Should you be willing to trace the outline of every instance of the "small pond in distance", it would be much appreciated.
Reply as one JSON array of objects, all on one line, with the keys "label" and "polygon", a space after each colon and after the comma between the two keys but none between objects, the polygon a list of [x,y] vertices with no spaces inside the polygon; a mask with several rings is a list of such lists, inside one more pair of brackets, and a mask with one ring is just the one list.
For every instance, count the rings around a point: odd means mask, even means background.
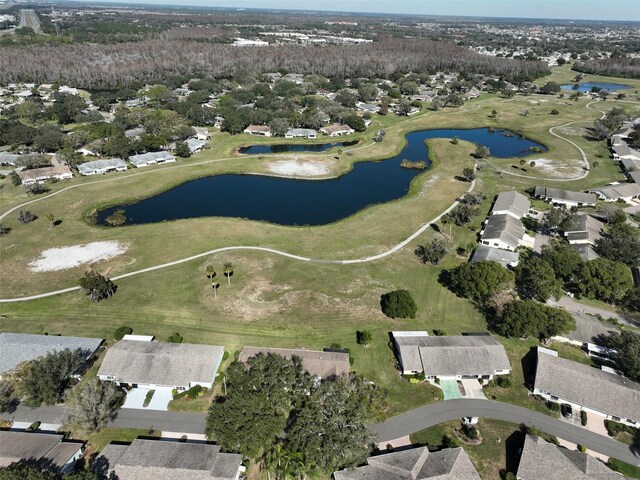
[{"label": "small pond in distance", "polygon": [[613,83],[603,82],[585,82],[581,83],[564,84],[560,86],[564,90],[572,90],[582,92],[591,92],[594,87],[601,90],[610,91],[622,90],[631,88],[629,85]]},{"label": "small pond in distance", "polygon": [[341,177],[324,180],[291,179],[247,174],[221,174],[193,180],[156,195],[129,205],[121,205],[100,212],[97,221],[99,225],[105,225],[105,219],[117,209],[126,209],[127,224],[141,224],[208,216],[245,218],[284,225],[325,225],[352,215],[370,205],[388,202],[402,197],[408,193],[411,181],[423,171],[401,168],[400,164],[403,159],[414,161],[428,161],[428,151],[424,140],[435,138],[452,138],[456,136],[464,140],[487,146],[493,156],[502,158],[521,157],[533,154],[531,147],[546,151],[545,146],[506,130],[491,131],[487,128],[473,129],[447,129],[416,131],[406,135],[407,143],[400,154],[386,160],[359,162],[353,165],[353,169]]},{"label": "small pond in distance", "polygon": [[261,144],[238,148],[238,152],[242,154],[265,154],[291,152],[322,152],[335,147],[348,147],[356,145],[359,142],[356,140],[349,141],[328,143],[312,144]]}]

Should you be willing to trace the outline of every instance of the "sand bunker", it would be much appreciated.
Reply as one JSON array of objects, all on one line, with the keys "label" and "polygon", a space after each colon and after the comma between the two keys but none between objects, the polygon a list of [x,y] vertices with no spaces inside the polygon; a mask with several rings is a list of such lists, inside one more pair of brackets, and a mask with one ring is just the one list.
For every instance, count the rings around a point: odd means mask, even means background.
[{"label": "sand bunker", "polygon": [[29,263],[30,270],[34,272],[43,272],[63,270],[73,268],[83,264],[89,264],[103,260],[107,260],[122,254],[127,250],[126,245],[116,241],[102,241],[81,245],[53,248],[46,250],[41,253],[39,258]]},{"label": "sand bunker", "polygon": [[578,159],[574,159],[566,161],[561,161],[542,158],[538,158],[534,159],[535,163],[535,168],[547,174],[554,176],[559,176],[562,178],[577,178],[584,172],[582,162]]},{"label": "sand bunker", "polygon": [[324,163],[311,161],[305,161],[301,162],[294,160],[288,160],[284,161],[280,161],[269,164],[268,167],[270,171],[279,175],[305,176],[309,177],[325,175],[330,172],[329,166]]}]

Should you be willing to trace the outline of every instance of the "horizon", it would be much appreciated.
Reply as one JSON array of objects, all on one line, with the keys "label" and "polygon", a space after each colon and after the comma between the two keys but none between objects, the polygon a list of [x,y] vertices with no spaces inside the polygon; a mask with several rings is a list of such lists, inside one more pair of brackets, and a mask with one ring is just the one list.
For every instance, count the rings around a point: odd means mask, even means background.
[{"label": "horizon", "polygon": [[565,0],[557,3],[547,0],[534,0],[524,3],[507,0],[431,0],[426,6],[424,1],[416,0],[399,0],[394,6],[393,10],[385,6],[389,3],[379,0],[351,0],[348,7],[343,7],[344,3],[334,0],[314,0],[305,2],[305,8],[300,8],[300,4],[292,0],[247,0],[240,2],[229,0],[188,0],[177,4],[178,0],[102,0],[98,2],[91,0],[74,0],[82,4],[146,6],[181,8],[215,8],[235,10],[257,10],[354,14],[439,16],[450,17],[536,20],[640,22],[640,6],[636,8],[630,7],[628,2],[621,0],[611,0],[607,1],[606,16],[597,18],[586,15],[576,15],[576,12],[597,12],[602,15],[602,2],[594,0]]}]

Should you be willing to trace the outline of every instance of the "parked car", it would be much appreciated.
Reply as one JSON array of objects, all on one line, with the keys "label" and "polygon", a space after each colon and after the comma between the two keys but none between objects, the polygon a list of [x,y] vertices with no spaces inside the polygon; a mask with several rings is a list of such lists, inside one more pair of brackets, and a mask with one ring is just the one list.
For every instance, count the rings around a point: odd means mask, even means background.
[{"label": "parked car", "polygon": [[564,403],[566,404],[562,404],[561,408],[561,412],[564,417],[567,418],[572,418],[572,409],[571,405]]}]

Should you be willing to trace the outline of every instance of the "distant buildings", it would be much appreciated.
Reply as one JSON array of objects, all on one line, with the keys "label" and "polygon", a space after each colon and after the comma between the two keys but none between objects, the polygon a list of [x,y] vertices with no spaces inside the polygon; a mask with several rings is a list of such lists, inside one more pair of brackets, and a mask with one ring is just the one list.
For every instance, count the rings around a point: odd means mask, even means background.
[{"label": "distant buildings", "polygon": [[349,373],[350,368],[349,357],[349,353],[332,351],[315,351],[300,349],[291,349],[269,348],[252,347],[244,346],[239,354],[238,361],[245,363],[251,358],[259,354],[276,354],[288,359],[295,357],[300,358],[303,368],[312,376],[323,379],[345,375]]}]

